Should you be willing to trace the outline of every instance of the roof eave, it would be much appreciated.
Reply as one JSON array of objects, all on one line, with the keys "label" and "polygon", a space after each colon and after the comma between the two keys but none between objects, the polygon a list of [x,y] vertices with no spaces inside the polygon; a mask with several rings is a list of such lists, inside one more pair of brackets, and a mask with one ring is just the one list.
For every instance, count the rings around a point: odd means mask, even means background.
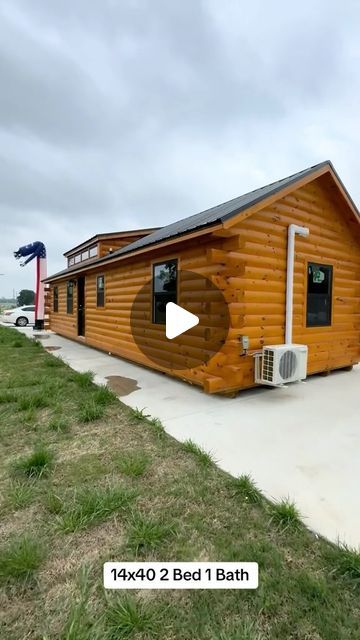
[{"label": "roof eave", "polygon": [[97,234],[67,251],[63,255],[64,257],[68,257],[77,252],[84,249],[90,245],[103,240],[130,237],[138,235],[142,235],[144,236],[149,235],[155,231],[159,230],[159,227],[153,227],[155,228],[136,229],[127,231],[119,232],[103,233]]},{"label": "roof eave", "polygon": [[270,194],[253,202],[249,205],[243,207],[242,210],[225,216],[223,220],[224,229],[228,228],[252,215],[256,212],[268,206],[280,198],[285,196],[298,188],[307,184],[328,173],[332,176],[339,189],[356,219],[360,224],[360,213],[337,173],[331,161],[327,161],[316,166],[304,175],[289,181],[287,185],[281,187],[275,190]]},{"label": "roof eave", "polygon": [[65,270],[44,279],[43,282],[48,283],[58,280],[66,279],[71,276],[79,274],[82,272],[93,270],[100,267],[105,263],[106,265],[115,263],[119,261],[134,257],[155,250],[164,248],[180,242],[191,237],[197,237],[212,233],[223,228],[222,222],[216,222],[206,227],[206,228],[195,230],[190,233],[186,233],[167,239],[160,243],[155,243],[130,252],[118,255],[110,255],[104,256],[85,266],[72,270]]},{"label": "roof eave", "polygon": [[69,275],[76,274],[97,268],[105,263],[110,264],[129,258],[169,246],[190,238],[230,228],[238,222],[250,216],[257,211],[264,208],[273,202],[293,191],[295,188],[299,188],[325,174],[330,173],[358,223],[360,223],[360,213],[337,173],[331,161],[326,161],[313,167],[304,175],[296,177],[285,185],[274,189],[268,196],[261,196],[250,204],[246,204],[227,214],[203,228],[199,228],[176,236],[165,239],[161,242],[155,242],[139,249],[112,256],[108,255],[98,259],[86,268],[80,268],[70,272],[61,272],[44,280],[44,282],[50,282],[66,278]]}]

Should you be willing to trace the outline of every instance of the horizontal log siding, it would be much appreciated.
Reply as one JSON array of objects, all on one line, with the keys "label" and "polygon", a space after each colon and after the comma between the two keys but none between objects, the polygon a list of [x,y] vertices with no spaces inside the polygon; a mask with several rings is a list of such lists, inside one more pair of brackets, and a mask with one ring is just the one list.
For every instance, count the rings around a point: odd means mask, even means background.
[{"label": "horizontal log siding", "polygon": [[143,237],[144,234],[140,234],[142,235],[120,238],[116,238],[104,240],[99,240],[99,257],[102,257],[108,254],[110,250],[114,251],[127,245]]},{"label": "horizontal log siding", "polygon": [[[294,343],[308,344],[309,350],[308,374],[339,368],[359,362],[360,358],[360,246],[358,230],[344,202],[333,193],[327,178],[322,177],[276,202],[232,227],[232,234],[238,229],[238,234],[224,240],[218,245],[225,253],[229,251],[245,264],[243,274],[237,284],[234,302],[230,305],[232,314],[235,318],[233,335],[249,335],[251,350],[256,350],[267,344],[282,344],[285,338],[285,304],[287,241],[288,226],[292,223],[309,227],[310,233],[308,238],[296,237],[294,281],[293,330]],[[333,277],[332,325],[328,327],[306,327],[307,265],[309,261],[333,265]],[[252,386],[254,377],[253,359],[249,356],[243,358],[243,386]]]},{"label": "horizontal log siding", "polygon": [[[293,341],[309,346],[308,373],[348,366],[360,360],[360,248],[358,232],[343,202],[332,189],[327,179],[322,177],[233,226],[230,237],[206,236],[142,257],[129,259],[112,266],[108,265],[86,275],[86,343],[144,365],[159,369],[202,386],[209,392],[225,392],[254,385],[253,355],[241,356],[240,335],[249,335],[251,351],[256,350],[267,344],[280,344],[284,342],[287,233],[289,224],[294,223],[310,227],[309,238],[296,238],[294,285],[294,308]],[[223,291],[230,310],[230,327],[227,341],[209,364],[184,372],[168,371],[166,363],[155,365],[140,352],[131,335],[130,320],[131,305],[136,294],[151,277],[152,263],[178,257],[180,269],[198,272],[206,276]],[[307,261],[332,264],[334,277],[332,323],[330,327],[306,328]],[[207,301],[208,324],[215,339],[220,324],[218,303],[212,301],[210,292],[198,292],[195,281],[183,279],[178,303],[186,305],[186,300],[199,298],[198,314],[204,314],[203,301]],[[50,316],[51,328],[62,335],[77,338],[75,290],[73,315],[66,314],[66,281],[56,283],[59,288],[59,313],[52,312],[52,296]],[[160,359],[165,347],[159,337],[159,329],[145,317],[151,307],[151,290],[144,297],[143,310],[138,319],[138,326],[144,329],[154,355]],[[181,339],[191,356],[201,360],[205,353],[201,341],[185,333]],[[96,277],[105,274],[105,308],[96,308]],[[174,345],[170,341],[164,345],[174,364],[178,358]]]},{"label": "horizontal log siding", "polygon": [[[178,346],[169,341],[164,345],[161,335],[162,329],[150,322],[152,305],[150,286],[143,305],[139,305],[139,317],[136,325],[144,329],[153,355],[157,357],[158,365],[147,359],[137,346],[132,337],[130,322],[132,304],[137,293],[152,277],[152,263],[177,258],[181,270],[192,270],[210,277],[216,272],[216,265],[209,265],[207,250],[209,246],[209,239],[196,240],[195,246],[183,243],[172,250],[158,251],[151,261],[147,258],[131,258],[112,266],[108,265],[86,274],[85,287],[86,304],[85,323],[85,339],[80,339],[93,346],[155,369],[164,370],[173,375],[203,386],[208,376],[212,377],[204,366],[184,372],[168,370],[167,360],[170,356],[173,365],[179,363]],[[212,300],[212,292],[198,291],[197,283],[190,278],[182,277],[178,303],[186,305],[186,300],[199,298],[199,307],[193,310],[204,316],[204,303],[206,303],[206,320],[211,332],[210,337],[216,341],[218,331],[221,326],[218,304]],[[58,333],[71,338],[77,338],[76,303],[71,317],[66,312],[66,280],[56,283],[59,289],[59,312],[53,313],[52,294],[50,300],[51,309],[50,314],[51,329]],[[180,341],[191,357],[201,362],[207,353],[201,340],[192,335],[184,334]],[[105,306],[101,309],[96,307],[96,279],[98,275],[105,275]],[[167,352],[161,367],[161,358],[165,348]],[[219,273],[224,272],[224,268],[218,265]],[[77,296],[75,287],[75,304]]]},{"label": "horizontal log siding", "polygon": [[50,286],[50,293],[48,294],[49,304],[50,328],[57,333],[66,337],[73,338],[77,336],[77,291],[74,287],[73,310],[73,314],[68,314],[66,310],[67,308],[66,300],[67,288],[67,281],[63,280],[55,283],[58,288],[58,312],[53,312],[53,285]]}]

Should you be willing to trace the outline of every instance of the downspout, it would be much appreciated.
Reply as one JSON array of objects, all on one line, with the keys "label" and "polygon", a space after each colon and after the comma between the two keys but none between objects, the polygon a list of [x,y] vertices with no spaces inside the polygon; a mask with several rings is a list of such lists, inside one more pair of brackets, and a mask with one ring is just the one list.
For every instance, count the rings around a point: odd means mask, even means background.
[{"label": "downspout", "polygon": [[286,311],[285,334],[285,344],[292,344],[293,313],[293,291],[294,269],[295,245],[295,235],[299,235],[306,238],[309,234],[309,229],[306,227],[301,227],[291,223],[288,228],[287,264],[286,300]]}]

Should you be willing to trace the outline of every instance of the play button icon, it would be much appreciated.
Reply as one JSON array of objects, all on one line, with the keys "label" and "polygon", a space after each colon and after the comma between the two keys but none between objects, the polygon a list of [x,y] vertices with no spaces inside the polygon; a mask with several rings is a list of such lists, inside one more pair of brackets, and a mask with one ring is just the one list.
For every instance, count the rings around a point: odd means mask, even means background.
[{"label": "play button icon", "polygon": [[198,316],[188,311],[182,307],[170,301],[166,306],[166,337],[171,340],[184,333],[198,324],[199,320]]},{"label": "play button icon", "polygon": [[172,373],[176,371],[192,371],[195,378],[204,366],[222,350],[225,345],[230,325],[229,308],[222,289],[210,278],[197,272],[176,268],[176,287],[162,286],[168,282],[161,272],[143,283],[140,287],[131,305],[131,334],[136,348],[140,353],[141,363]]}]

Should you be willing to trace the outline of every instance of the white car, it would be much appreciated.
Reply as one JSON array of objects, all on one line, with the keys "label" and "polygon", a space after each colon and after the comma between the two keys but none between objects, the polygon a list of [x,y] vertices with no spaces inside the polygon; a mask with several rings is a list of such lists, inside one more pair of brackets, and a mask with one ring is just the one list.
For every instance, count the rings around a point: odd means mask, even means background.
[{"label": "white car", "polygon": [[6,323],[13,324],[17,326],[24,327],[30,324],[35,324],[35,306],[23,306],[13,309],[4,311],[1,320]]}]

